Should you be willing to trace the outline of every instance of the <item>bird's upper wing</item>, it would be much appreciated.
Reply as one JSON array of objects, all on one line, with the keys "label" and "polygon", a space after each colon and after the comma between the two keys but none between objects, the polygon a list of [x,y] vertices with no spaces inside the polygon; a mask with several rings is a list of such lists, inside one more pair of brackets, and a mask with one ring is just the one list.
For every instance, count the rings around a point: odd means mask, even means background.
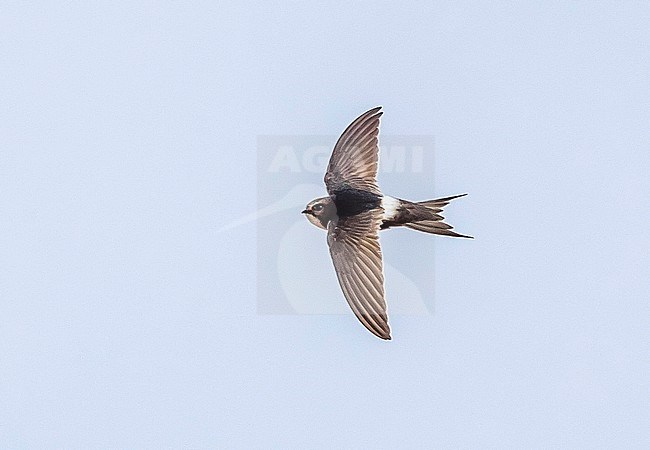
[{"label": "bird's upper wing", "polygon": [[336,218],[328,223],[328,243],[331,256],[339,282],[346,300],[357,317],[364,326],[375,335],[383,339],[390,339],[390,329],[388,325],[384,295],[381,249],[378,240],[379,225],[381,221],[382,209],[379,208],[348,217]]},{"label": "bird's upper wing", "polygon": [[366,112],[353,121],[340,136],[335,146],[328,165],[324,180],[328,191],[330,195],[343,188],[354,188],[380,194],[376,181],[378,154],[378,140],[380,112],[381,107],[376,107]]}]

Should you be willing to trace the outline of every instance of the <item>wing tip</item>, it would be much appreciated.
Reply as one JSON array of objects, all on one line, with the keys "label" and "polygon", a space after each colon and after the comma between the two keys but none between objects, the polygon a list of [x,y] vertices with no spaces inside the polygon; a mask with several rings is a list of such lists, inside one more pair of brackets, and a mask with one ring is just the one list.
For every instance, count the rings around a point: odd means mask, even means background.
[{"label": "wing tip", "polygon": [[383,106],[377,106],[375,107],[370,109],[360,115],[358,119],[362,117],[371,117],[376,118],[380,117],[383,113],[383,111],[381,111],[382,107]]},{"label": "wing tip", "polygon": [[392,340],[390,328],[383,329],[379,330],[373,329],[367,327],[368,330],[374,335],[379,338],[383,340],[389,341]]}]

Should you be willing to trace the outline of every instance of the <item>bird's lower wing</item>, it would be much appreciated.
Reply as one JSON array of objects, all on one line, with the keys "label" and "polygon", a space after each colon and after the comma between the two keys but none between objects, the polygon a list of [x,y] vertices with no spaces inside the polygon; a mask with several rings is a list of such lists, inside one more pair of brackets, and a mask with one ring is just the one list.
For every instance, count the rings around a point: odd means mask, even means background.
[{"label": "bird's lower wing", "polygon": [[382,339],[390,340],[390,330],[387,320],[386,306],[384,295],[381,249],[378,240],[378,232],[382,214],[382,209],[374,209],[354,216],[340,218],[330,221],[328,228],[328,245],[340,286],[347,301],[354,313],[362,324],[371,332]]}]

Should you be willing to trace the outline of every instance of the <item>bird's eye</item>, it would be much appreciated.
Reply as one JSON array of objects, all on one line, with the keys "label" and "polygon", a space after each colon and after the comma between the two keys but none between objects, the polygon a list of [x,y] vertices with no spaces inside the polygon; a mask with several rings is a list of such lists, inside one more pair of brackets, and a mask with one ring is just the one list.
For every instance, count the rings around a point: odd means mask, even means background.
[{"label": "bird's eye", "polygon": [[323,205],[321,204],[318,204],[314,205],[312,209],[317,212],[322,210],[323,209]]}]

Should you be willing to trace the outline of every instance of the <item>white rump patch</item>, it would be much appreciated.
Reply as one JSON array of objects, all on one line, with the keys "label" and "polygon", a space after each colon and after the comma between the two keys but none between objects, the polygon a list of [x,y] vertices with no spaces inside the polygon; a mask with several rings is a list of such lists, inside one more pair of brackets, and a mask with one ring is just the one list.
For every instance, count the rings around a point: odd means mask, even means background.
[{"label": "white rump patch", "polygon": [[388,196],[383,196],[381,202],[381,207],[385,210],[382,218],[384,220],[390,220],[395,217],[401,204],[401,200]]}]

